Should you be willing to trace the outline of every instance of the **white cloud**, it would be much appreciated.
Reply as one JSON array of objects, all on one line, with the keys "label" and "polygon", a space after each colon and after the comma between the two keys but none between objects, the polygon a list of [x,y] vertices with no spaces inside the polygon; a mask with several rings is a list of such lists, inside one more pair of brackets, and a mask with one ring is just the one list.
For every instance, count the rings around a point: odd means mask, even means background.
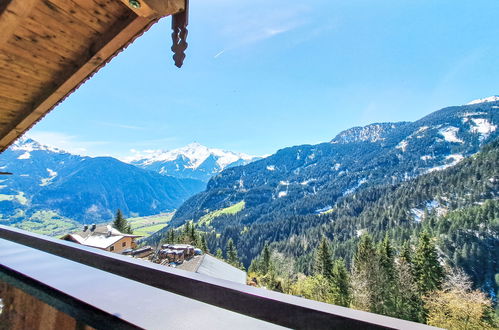
[{"label": "white cloud", "polygon": [[222,17],[218,16],[216,24],[221,28],[216,30],[221,45],[221,49],[213,58],[217,58],[228,51],[238,48],[249,46],[295,29],[301,27],[310,21],[307,14],[311,11],[308,6],[301,4],[291,4],[286,1],[278,1],[271,3],[264,1],[238,1],[234,2],[224,3],[224,10],[227,14]]},{"label": "white cloud", "polygon": [[99,125],[110,127],[120,128],[124,129],[141,130],[145,129],[146,128],[138,126],[132,125],[122,124],[116,123],[102,122],[98,122]]}]

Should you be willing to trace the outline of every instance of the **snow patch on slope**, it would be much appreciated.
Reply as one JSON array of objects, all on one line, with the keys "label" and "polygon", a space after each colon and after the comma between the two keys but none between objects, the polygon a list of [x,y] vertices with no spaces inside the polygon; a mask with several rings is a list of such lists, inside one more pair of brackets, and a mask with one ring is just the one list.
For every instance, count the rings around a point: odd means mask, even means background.
[{"label": "snow patch on slope", "polygon": [[406,150],[408,145],[408,141],[404,140],[402,140],[395,148],[402,150],[404,153]]},{"label": "snow patch on slope", "polygon": [[443,136],[445,141],[453,143],[464,143],[464,141],[463,140],[458,138],[457,135],[459,128],[451,126],[439,130],[439,134]]},{"label": "snow patch on slope", "polygon": [[287,191],[280,191],[278,194],[278,198],[286,197],[287,195]]},{"label": "snow patch on slope", "polygon": [[440,171],[453,166],[457,164],[464,159],[464,156],[460,154],[452,154],[445,157],[445,158],[448,163],[428,169],[426,172],[429,173],[437,171]]},{"label": "snow patch on slope", "polygon": [[22,160],[25,159],[29,159],[31,158],[31,154],[28,152],[26,152],[24,153],[17,158],[18,159]]},{"label": "snow patch on slope", "polygon": [[470,132],[480,134],[480,139],[482,140],[486,139],[489,135],[497,129],[497,126],[490,123],[487,119],[481,118],[470,118],[471,122],[473,123]]},{"label": "snow patch on slope", "polygon": [[52,170],[48,168],[47,167],[47,171],[49,175],[49,177],[41,179],[41,183],[38,185],[42,186],[46,186],[52,183],[53,180],[56,176],[57,178],[58,173],[57,172]]},{"label": "snow patch on slope", "polygon": [[357,183],[357,185],[343,192],[343,196],[346,196],[353,193],[354,192],[362,185],[368,182],[369,181],[365,178],[361,178]]},{"label": "snow patch on slope", "polygon": [[424,217],[424,210],[422,210],[417,208],[413,208],[412,207],[411,212],[413,215],[413,220],[418,223],[422,221]]}]

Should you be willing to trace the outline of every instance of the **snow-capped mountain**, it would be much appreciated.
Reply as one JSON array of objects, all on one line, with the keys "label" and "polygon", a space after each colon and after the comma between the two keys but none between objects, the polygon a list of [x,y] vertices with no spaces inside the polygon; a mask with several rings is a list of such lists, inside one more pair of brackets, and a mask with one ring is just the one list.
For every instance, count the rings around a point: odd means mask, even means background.
[{"label": "snow-capped mountain", "polygon": [[213,176],[230,167],[247,164],[259,158],[242,153],[220,150],[222,149],[209,148],[198,143],[193,143],[181,148],[167,151],[161,150],[148,150],[141,152],[136,152],[134,156],[127,158],[126,161],[141,168],[157,172],[163,175],[168,175],[180,178],[189,178],[207,181]]},{"label": "snow-capped mountain", "polygon": [[484,98],[474,100],[466,104],[468,105],[481,104],[479,103],[494,102],[499,101],[499,96],[497,95],[493,95],[495,96],[492,96]]},{"label": "snow-capped mountain", "polygon": [[23,155],[20,155],[18,159],[29,159],[31,156],[31,152],[36,151],[46,151],[56,153],[60,153],[62,154],[67,152],[58,148],[41,144],[34,140],[28,137],[24,136],[16,141],[10,148],[10,150],[15,151],[24,151]]}]

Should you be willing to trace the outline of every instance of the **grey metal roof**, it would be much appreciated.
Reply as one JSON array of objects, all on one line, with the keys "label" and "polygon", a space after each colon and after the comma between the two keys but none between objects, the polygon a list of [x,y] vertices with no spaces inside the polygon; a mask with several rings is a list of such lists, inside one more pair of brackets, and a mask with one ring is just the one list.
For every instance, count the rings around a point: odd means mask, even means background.
[{"label": "grey metal roof", "polygon": [[202,274],[226,280],[243,284],[246,284],[246,272],[243,271],[227,263],[209,255],[205,255],[201,262],[196,272]]}]

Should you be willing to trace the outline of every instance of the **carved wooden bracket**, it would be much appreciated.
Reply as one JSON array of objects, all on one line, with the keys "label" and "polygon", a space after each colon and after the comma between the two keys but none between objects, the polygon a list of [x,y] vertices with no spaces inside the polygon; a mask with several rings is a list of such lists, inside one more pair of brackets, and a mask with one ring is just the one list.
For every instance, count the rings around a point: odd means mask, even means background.
[{"label": "carved wooden bracket", "polygon": [[186,56],[184,51],[188,48],[187,38],[188,32],[187,28],[188,22],[188,1],[190,0],[185,0],[185,8],[182,12],[172,15],[172,40],[173,44],[171,48],[174,54],[173,57],[176,66],[180,68],[183,64],[183,62]]}]

